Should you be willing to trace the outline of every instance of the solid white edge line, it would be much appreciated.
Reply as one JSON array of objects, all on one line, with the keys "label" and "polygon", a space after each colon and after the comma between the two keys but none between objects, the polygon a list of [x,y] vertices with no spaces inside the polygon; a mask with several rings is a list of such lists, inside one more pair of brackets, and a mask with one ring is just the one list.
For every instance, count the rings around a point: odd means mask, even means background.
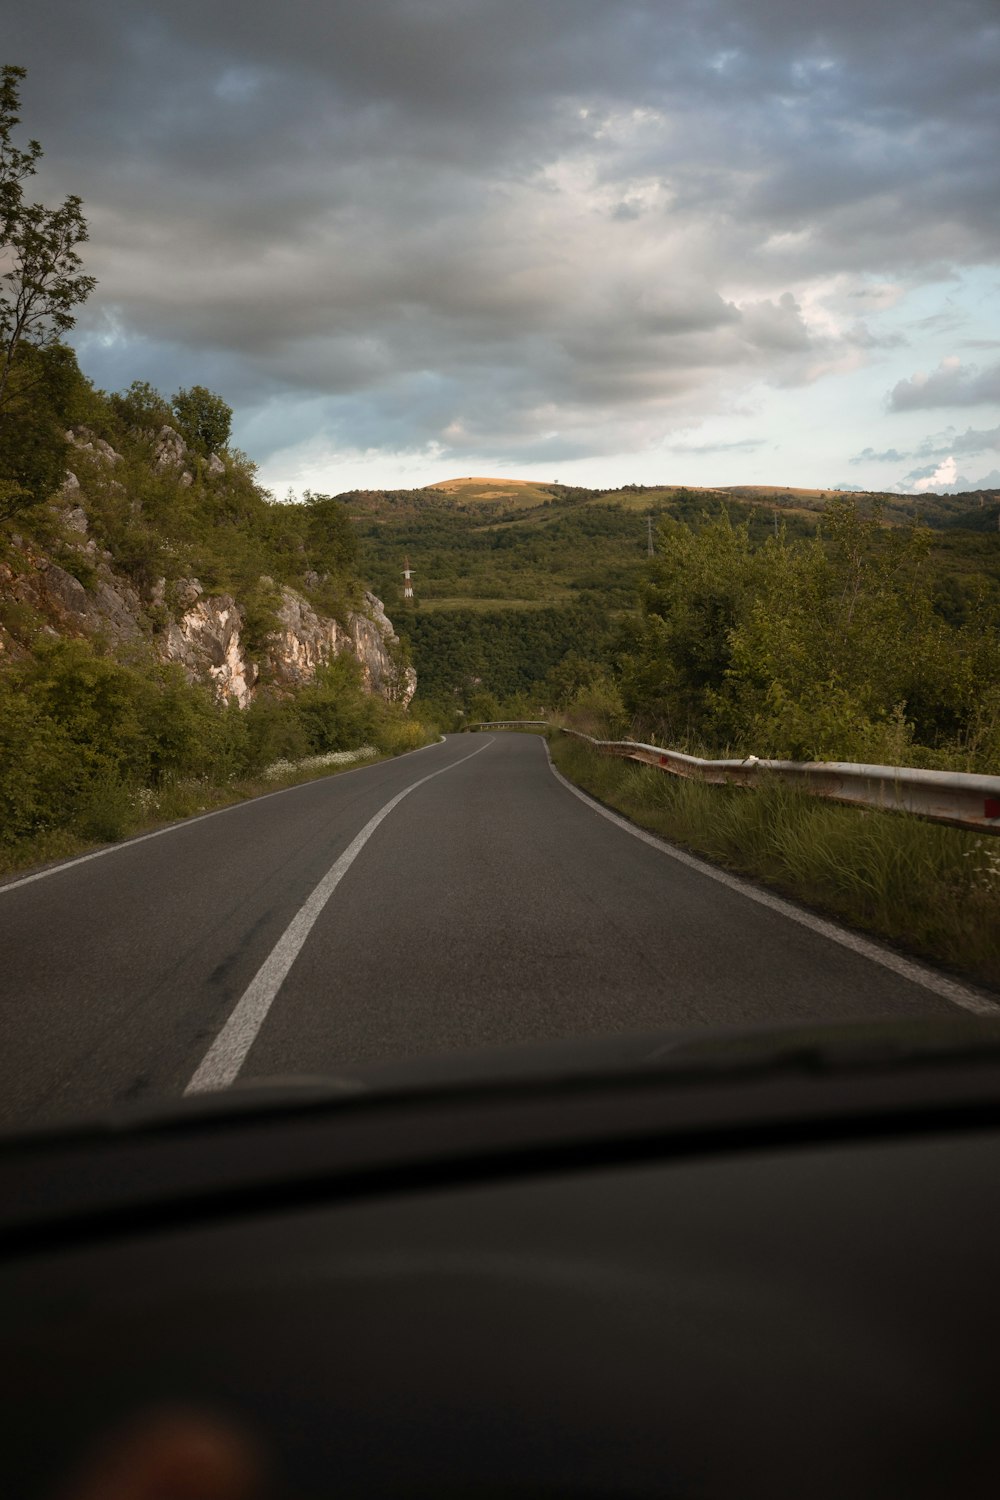
[{"label": "solid white edge line", "polygon": [[186,829],[207,819],[234,812],[275,797],[303,790],[325,779],[340,779],[361,771],[369,771],[382,765],[386,765],[446,742],[443,735],[438,740],[379,762],[354,767],[348,771],[340,771],[329,778],[317,777],[307,782],[246,798],[235,803],[174,822],[163,828],[110,844],[82,855],[73,857],[26,876],[16,878],[0,884],[0,897],[8,892],[61,873],[75,867],[165,835]]},{"label": "solid white edge line", "polygon": [[729,873],[641,828],[602,805],[563,776],[553,762],[547,741],[545,750],[550,770],[563,786],[592,810],[629,834],[684,865],[877,964],[974,1014],[992,1017],[1000,1016],[1000,1005],[984,993],[955,981],[833,922],[800,909],[779,897],[758,888],[736,875]]},{"label": "solid white edge line", "polygon": [[448,765],[417,780],[390,799],[364,826],[309,895],[263,963],[213,1042],[185,1090],[185,1094],[224,1089],[234,1081],[285,979],[319,916],[341,881],[378,827],[404,798],[419,787],[481,753],[494,742],[492,737],[475,750]]}]

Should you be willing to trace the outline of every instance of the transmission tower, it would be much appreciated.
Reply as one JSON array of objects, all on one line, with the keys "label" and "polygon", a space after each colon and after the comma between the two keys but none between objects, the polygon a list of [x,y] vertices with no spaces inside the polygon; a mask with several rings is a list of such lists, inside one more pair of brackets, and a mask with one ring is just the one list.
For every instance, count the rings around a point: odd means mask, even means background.
[{"label": "transmission tower", "polygon": [[647,555],[651,557],[654,555],[654,546],[652,520],[652,515],[647,515]]},{"label": "transmission tower", "polygon": [[403,578],[404,576],[403,597],[404,602],[409,601],[411,604],[414,600],[414,593],[411,578],[411,566],[407,555],[404,560]]}]

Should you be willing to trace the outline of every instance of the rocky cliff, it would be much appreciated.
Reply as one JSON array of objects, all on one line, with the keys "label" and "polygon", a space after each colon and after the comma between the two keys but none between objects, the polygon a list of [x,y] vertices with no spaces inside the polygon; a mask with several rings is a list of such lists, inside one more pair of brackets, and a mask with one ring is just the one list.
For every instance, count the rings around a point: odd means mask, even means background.
[{"label": "rocky cliff", "polygon": [[[61,496],[51,508],[45,540],[15,534],[0,564],[0,660],[29,653],[33,638],[71,636],[104,640],[112,651],[133,656],[147,649],[164,661],[179,663],[189,679],[209,682],[220,699],[231,698],[245,708],[264,685],[281,695],[309,682],[322,665],[347,652],[358,660],[366,689],[406,706],[416,690],[416,673],[401,661],[397,637],[379,599],[368,591],[342,621],[319,611],[303,591],[322,580],[306,571],[302,591],[264,576],[260,581],[274,600],[274,626],[252,652],[247,645],[247,609],[229,592],[213,592],[193,576],[156,578],[142,589],[92,534],[87,503],[88,480],[127,494],[127,484],[118,479],[123,459],[108,443],[79,428],[67,435],[78,452],[80,474],[68,472]],[[196,465],[179,434],[166,426],[150,441],[152,471],[173,476],[181,489],[191,486]],[[226,463],[216,454],[201,465],[207,477],[225,479]]]}]

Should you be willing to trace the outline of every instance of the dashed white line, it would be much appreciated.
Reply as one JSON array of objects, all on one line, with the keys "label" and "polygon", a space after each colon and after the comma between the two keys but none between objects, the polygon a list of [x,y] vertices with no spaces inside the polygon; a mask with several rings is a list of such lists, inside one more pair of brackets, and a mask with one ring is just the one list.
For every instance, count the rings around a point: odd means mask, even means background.
[{"label": "dashed white line", "polygon": [[1000,1005],[983,993],[898,954],[844,927],[800,909],[790,903],[700,859],[644,830],[600,804],[563,776],[552,761],[547,742],[543,741],[550,769],[563,786],[592,810],[624,831],[678,862],[887,969],[974,1014],[995,1018],[1000,1014]]},{"label": "dashed white line", "polygon": [[404,798],[419,787],[481,753],[494,741],[490,738],[476,750],[456,761],[415,781],[387,802],[365,825],[310,894],[260,968],[209,1049],[186,1089],[185,1094],[223,1089],[235,1080],[279,990],[319,916],[343,878],[378,827]]}]

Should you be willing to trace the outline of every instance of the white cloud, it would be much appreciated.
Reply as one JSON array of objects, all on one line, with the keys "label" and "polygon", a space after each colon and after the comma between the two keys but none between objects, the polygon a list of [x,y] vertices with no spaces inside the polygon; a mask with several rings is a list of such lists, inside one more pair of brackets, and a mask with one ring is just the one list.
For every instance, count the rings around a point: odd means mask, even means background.
[{"label": "white cloud", "polygon": [[928,491],[941,491],[949,489],[955,484],[958,477],[957,464],[954,456],[948,456],[934,468],[933,472],[915,480],[912,487],[915,492]]}]

